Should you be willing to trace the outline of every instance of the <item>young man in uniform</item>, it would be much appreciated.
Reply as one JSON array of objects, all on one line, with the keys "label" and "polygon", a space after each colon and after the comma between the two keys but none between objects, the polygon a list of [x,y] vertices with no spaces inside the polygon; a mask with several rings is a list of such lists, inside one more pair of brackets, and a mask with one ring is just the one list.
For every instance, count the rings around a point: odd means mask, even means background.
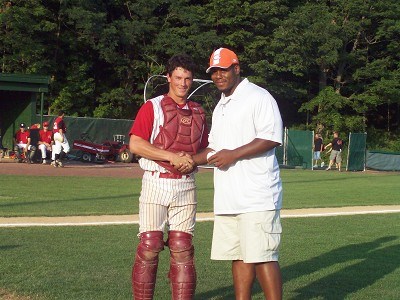
[{"label": "young man in uniform", "polygon": [[15,145],[14,150],[18,159],[18,162],[22,162],[21,154],[20,151],[21,151],[25,154],[26,160],[29,163],[33,163],[32,159],[34,156],[36,149],[36,147],[30,144],[31,142],[30,134],[28,130],[26,130],[26,126],[24,122],[20,124],[20,129],[16,132],[14,137]]},{"label": "young man in uniform", "polygon": [[44,128],[39,131],[39,143],[38,141],[39,146],[38,146],[41,152],[42,156],[42,164],[46,164],[47,163],[46,159],[47,155],[47,151],[51,152],[52,148],[52,138],[53,134],[52,131],[48,130],[49,123],[46,121],[42,123],[43,127]]},{"label": "young man in uniform", "polygon": [[274,149],[282,143],[283,126],[279,109],[275,100],[268,91],[240,77],[239,59],[234,52],[226,48],[220,48],[212,53],[207,73],[211,73],[211,78],[222,95],[213,112],[208,148],[192,158],[198,164],[207,163],[214,166],[214,227],[211,254],[211,260],[231,260],[233,280],[236,299],[251,299],[251,291],[254,280],[257,278],[263,290],[265,298],[271,300],[282,298],[282,282],[278,258],[278,251],[281,233],[280,212],[282,205],[282,187],[279,168]]},{"label": "young man in uniform", "polygon": [[[141,157],[139,161],[140,166],[144,171],[141,194],[139,200],[139,241],[132,273],[132,285],[135,300],[152,299],[154,294],[159,253],[167,245],[170,251],[170,267],[168,276],[170,280],[172,292],[172,299],[193,299],[196,285],[196,276],[192,238],[194,230],[197,201],[194,174],[196,170],[190,156],[207,146],[207,130],[204,111],[199,104],[188,100],[187,97],[193,82],[194,63],[188,55],[176,55],[169,60],[167,66],[167,80],[169,84],[169,89],[168,93],[149,100],[139,110],[130,132],[130,151]],[[164,244],[163,232],[167,225],[168,237]]]},{"label": "young man in uniform", "polygon": [[52,161],[51,165],[55,167],[60,166],[58,167],[63,167],[62,159],[64,158],[66,154],[70,151],[70,147],[68,141],[66,137],[66,126],[64,120],[64,111],[61,110],[58,114],[58,116],[55,120],[53,124],[54,144],[52,148]]}]

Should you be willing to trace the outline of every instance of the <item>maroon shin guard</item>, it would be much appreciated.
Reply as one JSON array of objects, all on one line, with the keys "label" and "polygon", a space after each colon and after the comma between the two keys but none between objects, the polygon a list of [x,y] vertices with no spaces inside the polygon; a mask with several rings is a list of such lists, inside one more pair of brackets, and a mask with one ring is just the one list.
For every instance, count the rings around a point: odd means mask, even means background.
[{"label": "maroon shin guard", "polygon": [[163,232],[159,231],[152,231],[150,232],[145,232],[140,234],[140,242],[137,249],[134,266],[132,272],[132,286],[135,300],[149,300],[153,299],[158,263],[158,253],[163,250],[164,245],[163,238]]},{"label": "maroon shin guard", "polygon": [[192,244],[192,235],[184,232],[176,231],[169,231],[168,244],[170,251],[170,267],[169,276],[172,292],[172,300],[186,300],[193,299],[194,297],[196,285],[196,273],[194,259],[194,248]]}]

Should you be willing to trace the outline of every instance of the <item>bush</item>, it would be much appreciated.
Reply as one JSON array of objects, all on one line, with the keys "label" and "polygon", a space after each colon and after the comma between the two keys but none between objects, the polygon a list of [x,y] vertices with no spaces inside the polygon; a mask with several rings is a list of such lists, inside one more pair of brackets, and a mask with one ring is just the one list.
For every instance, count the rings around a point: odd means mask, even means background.
[{"label": "bush", "polygon": [[392,131],[380,130],[372,127],[367,130],[367,149],[372,150],[376,150],[392,152],[400,152],[400,130]]}]

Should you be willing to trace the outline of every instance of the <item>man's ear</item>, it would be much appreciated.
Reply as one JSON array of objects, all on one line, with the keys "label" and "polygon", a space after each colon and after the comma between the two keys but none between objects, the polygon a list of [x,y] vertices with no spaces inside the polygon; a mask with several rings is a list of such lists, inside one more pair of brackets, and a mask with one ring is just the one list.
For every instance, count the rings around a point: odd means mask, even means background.
[{"label": "man's ear", "polygon": [[239,75],[240,73],[240,64],[239,66],[238,64],[234,66],[234,70],[235,74]]}]

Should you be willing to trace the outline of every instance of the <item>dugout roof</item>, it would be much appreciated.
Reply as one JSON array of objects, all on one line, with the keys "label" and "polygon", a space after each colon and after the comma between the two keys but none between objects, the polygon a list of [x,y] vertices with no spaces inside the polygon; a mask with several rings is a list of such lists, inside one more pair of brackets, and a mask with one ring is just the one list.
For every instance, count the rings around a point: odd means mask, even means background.
[{"label": "dugout roof", "polygon": [[13,91],[33,92],[44,93],[48,92],[48,88],[50,81],[50,77],[48,76],[37,75],[27,74],[12,74],[0,73],[0,90]]},{"label": "dugout roof", "polygon": [[40,97],[40,122],[42,123],[43,116],[44,94],[49,91],[50,76],[37,75],[33,74],[18,74],[0,73],[0,145],[2,144],[4,148],[12,149],[13,145],[13,136],[21,121],[22,122],[30,124],[36,120],[37,100],[39,94]]}]

